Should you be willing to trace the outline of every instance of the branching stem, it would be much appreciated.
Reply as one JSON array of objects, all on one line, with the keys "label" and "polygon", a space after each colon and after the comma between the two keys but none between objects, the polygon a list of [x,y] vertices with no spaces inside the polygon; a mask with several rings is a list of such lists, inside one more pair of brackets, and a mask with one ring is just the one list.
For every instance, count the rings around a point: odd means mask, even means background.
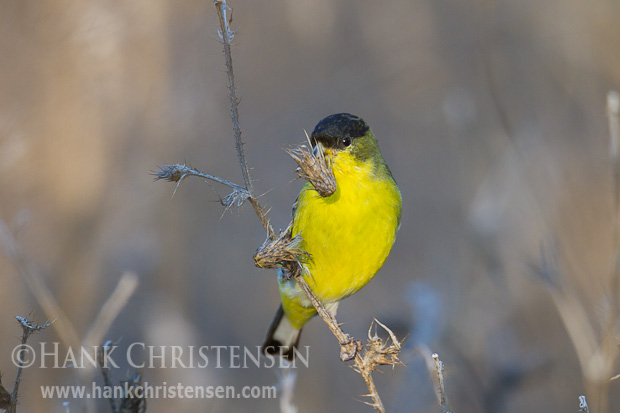
[{"label": "branching stem", "polygon": [[373,402],[372,406],[379,412],[386,412],[371,375],[372,369],[367,366],[358,352],[361,343],[358,343],[347,334],[342,331],[337,321],[327,309],[321,303],[314,294],[302,275],[296,275],[296,280],[317,311],[319,315],[327,325],[342,346],[346,346],[350,344],[355,347],[352,350],[353,359],[357,370],[363,378],[369,391],[368,396],[372,398]]},{"label": "branching stem", "polygon": [[29,354],[26,347],[28,338],[35,332],[44,330],[54,322],[47,322],[41,325],[37,325],[31,321],[26,317],[17,316],[16,318],[22,329],[21,347],[18,354],[17,363],[17,371],[13,390],[10,397],[10,405],[8,411],[10,413],[17,413],[17,402],[22,373],[25,362],[24,357],[29,356],[33,357],[33,354]]},{"label": "branching stem", "polygon": [[253,187],[244,153],[243,144],[241,137],[241,128],[240,130],[238,107],[239,101],[236,95],[236,89],[234,81],[231,47],[231,42],[234,36],[234,32],[229,27],[229,20],[227,17],[227,9],[226,0],[215,0],[214,3],[216,8],[220,26],[220,37],[222,41],[224,49],[225,62],[228,84],[230,107],[235,142],[238,158],[242,171],[245,186],[249,193],[253,195]]}]

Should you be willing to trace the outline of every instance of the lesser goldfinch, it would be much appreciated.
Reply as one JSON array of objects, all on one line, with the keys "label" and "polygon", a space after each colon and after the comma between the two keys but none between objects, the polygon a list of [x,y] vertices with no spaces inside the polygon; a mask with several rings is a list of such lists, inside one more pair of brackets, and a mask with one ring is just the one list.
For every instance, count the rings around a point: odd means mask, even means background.
[{"label": "lesser goldfinch", "polygon": [[[300,249],[307,252],[307,258],[302,260],[302,275],[314,293],[327,309],[334,314],[340,301],[361,289],[372,279],[384,263],[393,245],[400,222],[402,198],[397,185],[382,155],[376,138],[365,121],[359,117],[345,112],[324,117],[316,126],[310,137],[315,154],[322,151],[337,183],[336,191],[330,196],[321,197],[309,181],[305,183],[293,207],[292,237],[300,235],[301,239]],[[298,344],[302,327],[316,315],[316,311],[295,280],[289,277],[281,270],[278,277],[281,304],[268,331],[263,350],[266,354],[279,354],[290,360],[294,358],[294,349]]]}]

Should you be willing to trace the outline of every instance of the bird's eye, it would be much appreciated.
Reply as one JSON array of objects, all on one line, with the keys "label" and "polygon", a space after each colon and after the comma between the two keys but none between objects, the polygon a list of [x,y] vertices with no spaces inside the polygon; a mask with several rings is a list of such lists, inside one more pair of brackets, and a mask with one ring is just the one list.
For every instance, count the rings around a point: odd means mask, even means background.
[{"label": "bird's eye", "polygon": [[352,141],[350,137],[345,137],[342,139],[342,143],[344,147],[347,147],[351,145]]}]

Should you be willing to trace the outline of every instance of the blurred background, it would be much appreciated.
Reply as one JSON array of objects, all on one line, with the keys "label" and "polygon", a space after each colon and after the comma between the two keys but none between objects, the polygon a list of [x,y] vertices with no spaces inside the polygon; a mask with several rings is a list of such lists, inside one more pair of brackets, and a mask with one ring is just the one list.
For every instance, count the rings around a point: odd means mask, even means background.
[{"label": "blurred background", "polygon": [[[375,133],[404,197],[402,225],[390,257],[374,281],[340,306],[339,317],[346,332],[363,339],[374,316],[406,339],[401,357],[407,366],[374,374],[387,411],[439,412],[424,354],[437,351],[444,364],[448,408],[458,412],[576,411],[581,393],[601,412],[620,410],[620,383],[606,380],[620,371],[614,364],[617,338],[607,321],[617,308],[611,299],[614,256],[614,183],[609,152],[607,93],[620,87],[620,4],[612,0],[487,1],[431,0],[358,1],[278,0],[267,2],[231,2],[235,34],[233,56],[245,150],[256,186],[276,228],[285,228],[302,181],[294,181],[294,163],[282,149],[301,142],[322,117],[345,111],[364,117]],[[105,337],[128,344],[195,346],[259,346],[279,302],[275,272],[255,269],[251,256],[265,237],[250,206],[224,215],[216,194],[227,195],[226,189],[187,179],[172,198],[174,184],[154,182],[151,173],[160,164],[186,161],[207,172],[242,182],[233,142],[217,17],[211,1],[12,1],[0,5],[0,215],[53,296],[81,339],[126,270],[136,272],[140,285]],[[299,412],[372,410],[359,402],[366,390],[360,377],[339,361],[336,340],[319,319],[304,330],[301,344],[311,346],[309,367],[298,368],[293,401]],[[10,353],[22,334],[14,316],[31,314],[41,322],[48,317],[5,248],[0,257],[0,370],[9,388],[15,372]],[[152,384],[271,385],[280,381],[276,368],[220,369],[145,369],[145,380]],[[79,383],[75,369],[26,369],[20,389],[20,411],[64,411],[63,400],[43,400],[38,386]],[[278,412],[279,400],[150,399],[147,411]],[[62,341],[55,328],[31,337],[30,343]],[[602,340],[611,346],[596,366],[589,358]],[[125,380],[131,369],[115,369],[113,380]],[[73,411],[82,411],[80,400],[69,400]],[[109,411],[105,401],[97,402],[98,411]]]}]

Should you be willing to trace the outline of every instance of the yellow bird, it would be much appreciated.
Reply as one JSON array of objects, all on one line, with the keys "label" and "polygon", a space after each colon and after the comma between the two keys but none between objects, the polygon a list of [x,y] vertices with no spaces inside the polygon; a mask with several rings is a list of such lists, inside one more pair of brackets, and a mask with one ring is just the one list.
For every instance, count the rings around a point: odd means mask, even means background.
[{"label": "yellow bird", "polygon": [[[380,151],[376,137],[364,120],[351,114],[341,113],[328,116],[318,123],[310,136],[315,153],[322,151],[337,183],[337,189],[331,196],[321,197],[309,181],[304,185],[293,208],[292,236],[301,235],[300,249],[308,253],[308,258],[302,260],[303,276],[319,300],[334,314],[340,301],[358,291],[370,281],[383,265],[393,245],[400,222],[402,198],[397,185]],[[281,300],[281,304],[268,331],[263,350],[266,354],[279,354],[292,361],[298,343],[302,327],[316,315],[316,311],[295,280],[287,277],[281,270],[278,279]]]}]

